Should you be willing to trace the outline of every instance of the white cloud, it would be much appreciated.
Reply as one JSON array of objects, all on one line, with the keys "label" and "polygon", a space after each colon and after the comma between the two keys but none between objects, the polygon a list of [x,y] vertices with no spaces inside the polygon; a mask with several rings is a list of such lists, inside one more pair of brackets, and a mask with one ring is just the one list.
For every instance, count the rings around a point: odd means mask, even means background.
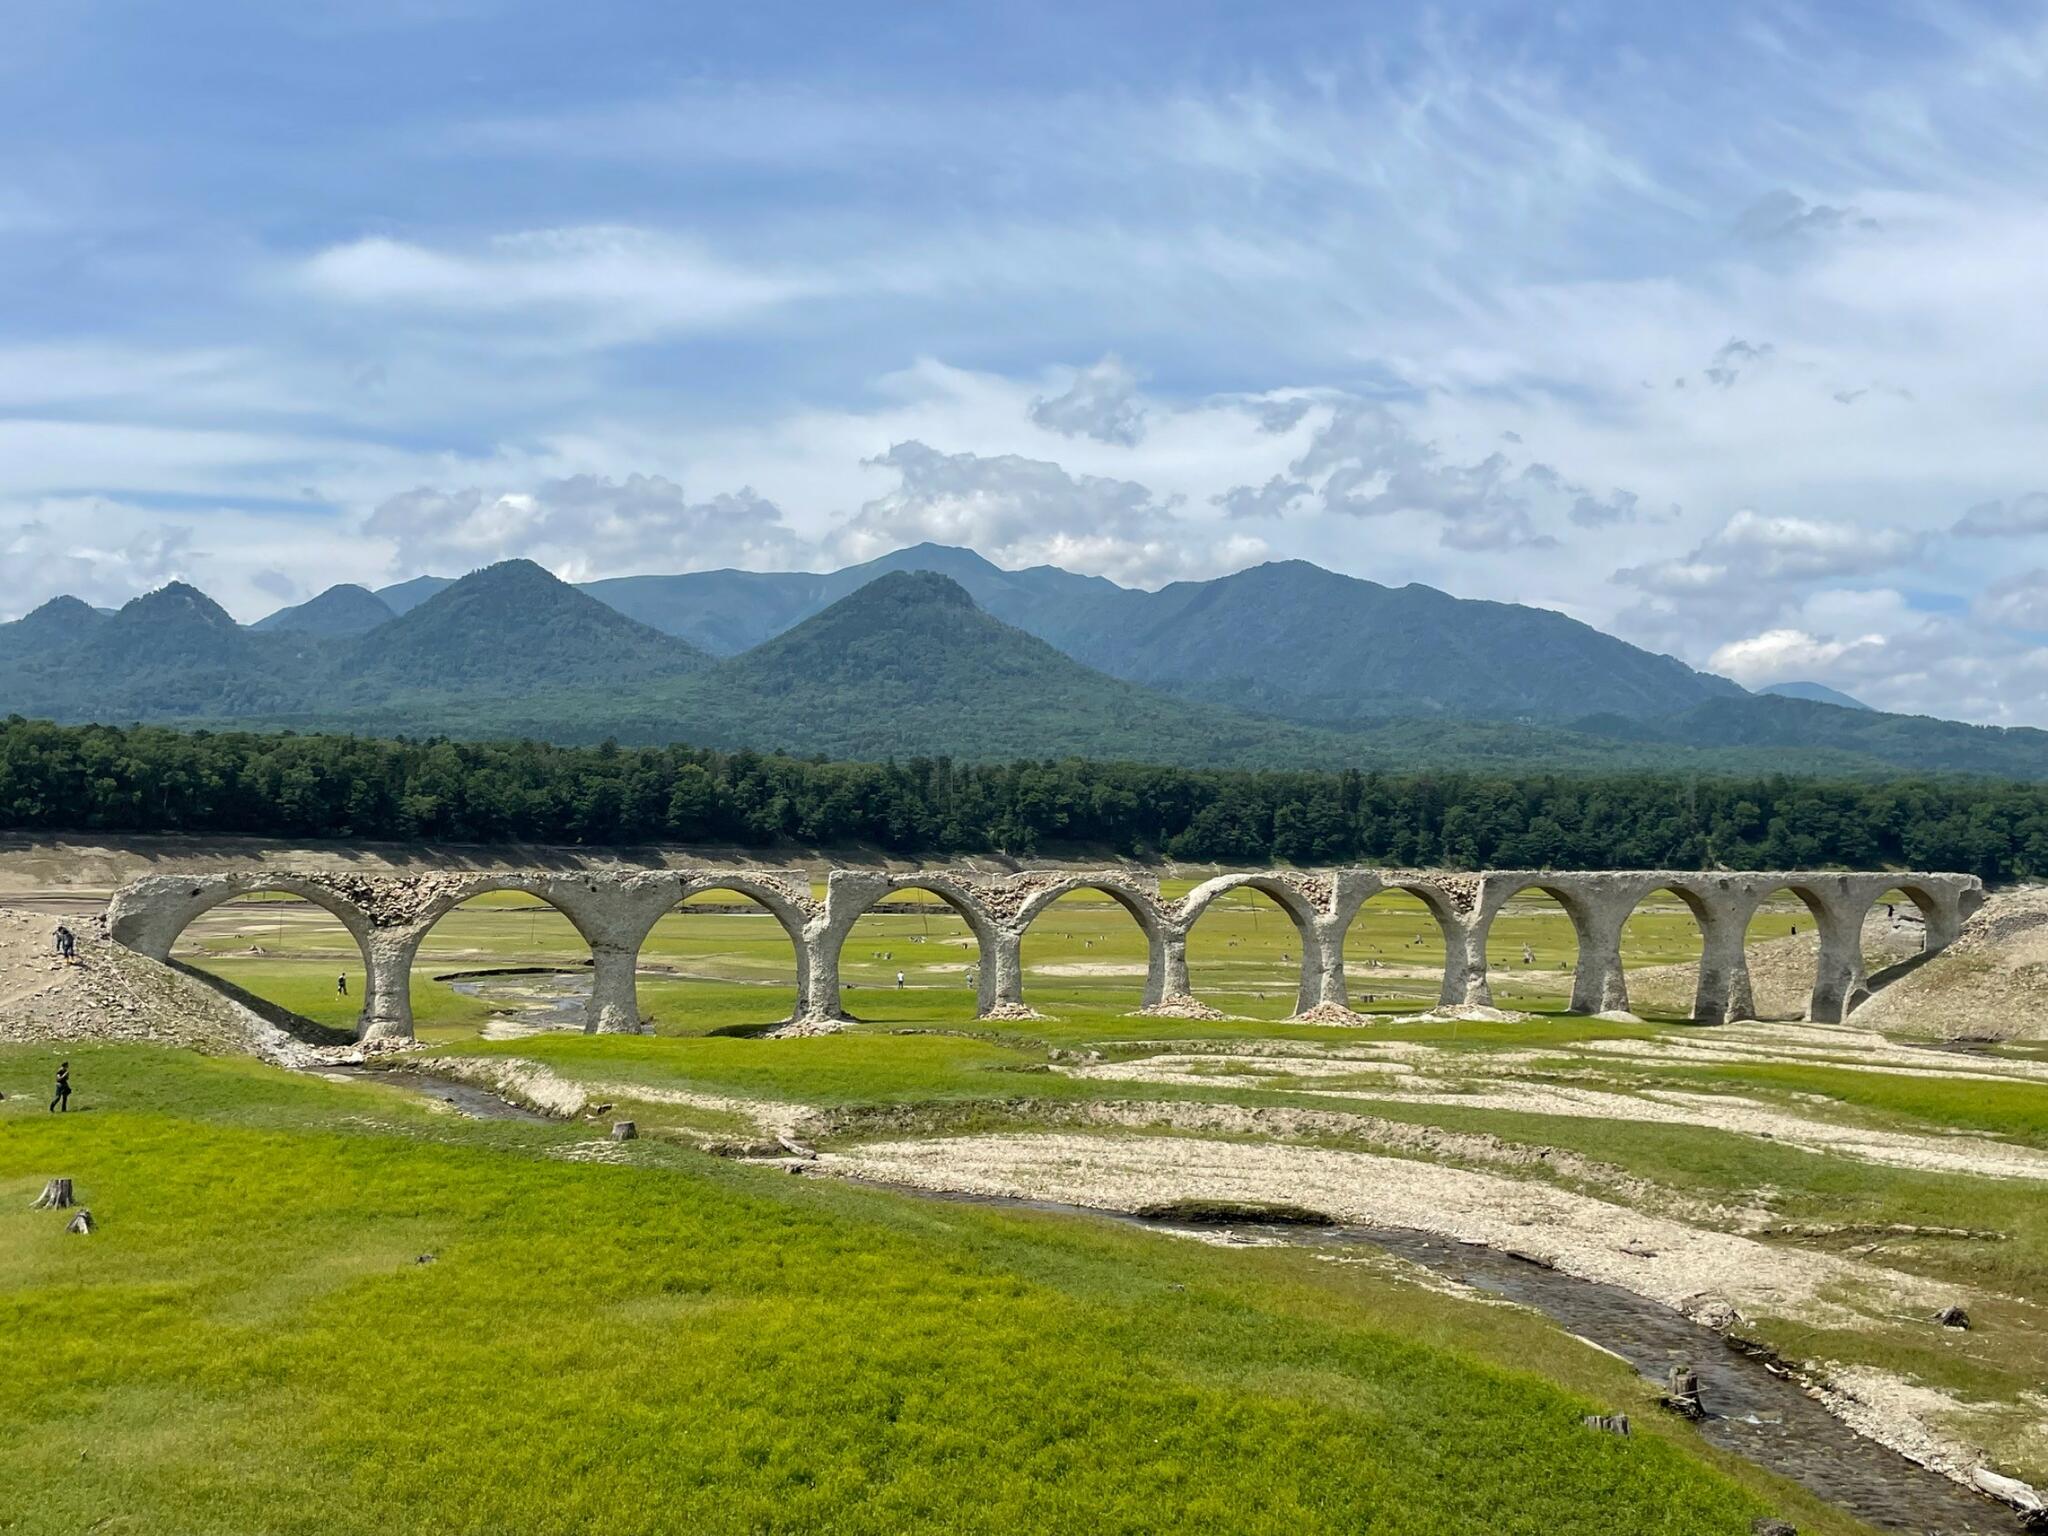
[{"label": "white cloud", "polygon": [[747,489],[692,503],[679,485],[661,477],[635,474],[618,481],[590,474],[542,482],[529,491],[489,491],[474,487],[449,492],[423,486],[385,499],[366,520],[365,533],[390,544],[399,570],[459,574],[513,555],[531,558],[571,581],[629,573],[662,573],[728,566],[779,567],[795,561],[803,547],[784,525],[779,509]]},{"label": "white cloud", "polygon": [[835,553],[852,563],[923,541],[970,546],[998,564],[1013,567],[1050,563],[1148,587],[1182,577],[1213,575],[1254,562],[1266,550],[1261,540],[1240,535],[1208,538],[1179,516],[1175,499],[1160,500],[1143,484],[1101,476],[1070,474],[1058,464],[1019,456],[942,453],[918,441],[905,441],[869,462],[898,474],[897,487],[865,504],[830,540]]},{"label": "white cloud", "polygon": [[[1541,461],[1520,462],[1498,447],[1466,464],[1449,457],[1433,442],[1425,440],[1389,406],[1373,401],[1342,400],[1288,473],[1299,482],[1321,482],[1315,488],[1325,511],[1355,517],[1420,516],[1439,519],[1438,542],[1445,548],[1471,552],[1558,547],[1555,530],[1565,518],[1584,527],[1636,521],[1640,497],[1620,487],[1600,496]],[[1242,516],[1273,509],[1274,482],[1257,492],[1242,486],[1229,493],[1231,515]],[[1496,433],[1496,440],[1522,447],[1519,433]]]},{"label": "white cloud", "polygon": [[1798,629],[1779,628],[1717,647],[1708,660],[1709,669],[1753,687],[1780,681],[1809,680],[1835,672],[1844,660],[1858,652],[1882,652],[1888,643],[1883,635],[1873,633],[1846,640],[1825,640]]},{"label": "white cloud", "polygon": [[501,236],[477,248],[447,252],[376,235],[325,249],[302,264],[299,278],[316,295],[364,308],[481,319],[518,313],[572,327],[580,340],[599,345],[637,340],[661,334],[727,327],[802,298],[818,296],[831,285],[815,274],[773,271],[719,257],[698,240],[672,233],[621,226],[591,226],[539,230]]},{"label": "white cloud", "polygon": [[1924,543],[1923,536],[1905,529],[1871,527],[1743,510],[1736,512],[1718,531],[1697,545],[1689,554],[1616,571],[1615,579],[1656,597],[1722,602],[1739,592],[1754,600],[1775,601],[1788,584],[1836,579],[1891,569],[1914,557]]},{"label": "white cloud", "polygon": [[1086,436],[1107,443],[1135,446],[1145,434],[1145,413],[1137,394],[1138,377],[1112,354],[1077,372],[1069,388],[1059,396],[1034,398],[1029,415],[1036,424],[1067,437]]},{"label": "white cloud", "polygon": [[1780,242],[1823,237],[1853,226],[1875,228],[1875,221],[1864,219],[1852,208],[1813,204],[1786,189],[1779,189],[1766,194],[1744,210],[1736,224],[1736,231],[1743,239],[1761,243]]},{"label": "white cloud", "polygon": [[58,593],[69,593],[97,606],[116,606],[143,591],[176,579],[193,579],[205,558],[194,549],[194,533],[189,526],[159,522],[140,527],[120,528],[121,519],[104,503],[80,501],[46,505],[45,515],[0,528],[0,588],[15,599],[5,617],[16,618]]},{"label": "white cloud", "polygon": [[1974,613],[1986,622],[2019,630],[2048,633],[2048,569],[2036,568],[1992,584],[1974,605]]},{"label": "white cloud", "polygon": [[1730,388],[1746,373],[1768,364],[1775,355],[1776,349],[1771,343],[1751,344],[1739,338],[1732,338],[1719,348],[1703,372],[1709,382],[1721,388]]}]

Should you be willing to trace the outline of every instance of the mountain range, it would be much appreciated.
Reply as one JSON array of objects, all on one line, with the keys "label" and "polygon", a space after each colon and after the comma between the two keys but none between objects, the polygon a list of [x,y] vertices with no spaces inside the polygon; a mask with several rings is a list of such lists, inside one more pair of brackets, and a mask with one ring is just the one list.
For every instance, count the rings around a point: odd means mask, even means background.
[{"label": "mountain range", "polygon": [[1460,599],[1421,585],[1391,588],[1290,561],[1146,592],[1044,566],[1006,572],[972,551],[926,544],[834,573],[713,572],[619,578],[573,587],[526,560],[505,561],[456,580],[426,576],[375,592],[342,585],[244,628],[196,587],[176,582],[108,614],[66,596],[0,628],[0,708],[59,719],[462,736],[523,735],[564,742],[667,742],[865,758],[939,754],[978,760],[1086,755],[1198,766],[1485,767],[1508,771],[1644,768],[1875,774],[1930,770],[2048,779],[2048,733],[1883,714],[1813,684],[1763,697],[1545,609]]}]

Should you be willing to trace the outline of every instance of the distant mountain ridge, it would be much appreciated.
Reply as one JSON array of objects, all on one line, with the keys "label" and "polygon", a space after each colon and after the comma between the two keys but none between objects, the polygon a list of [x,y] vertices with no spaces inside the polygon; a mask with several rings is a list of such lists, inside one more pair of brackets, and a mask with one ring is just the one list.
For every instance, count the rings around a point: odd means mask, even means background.
[{"label": "distant mountain ridge", "polygon": [[1758,694],[1791,698],[1856,710],[1868,710],[1872,707],[1847,694],[1823,684],[1811,681],[1789,681],[1762,686],[1756,690]]},{"label": "distant mountain ridge", "polygon": [[713,655],[729,655],[761,643],[886,571],[933,570],[953,578],[988,612],[1110,675],[1215,704],[1316,724],[1437,716],[1560,723],[1597,711],[1652,717],[1744,692],[1738,685],[1633,646],[1551,610],[1457,598],[1423,585],[1389,588],[1298,561],[1268,563],[1206,582],[1180,582],[1151,593],[1047,566],[1007,572],[970,550],[924,543],[830,575],[726,571],[617,578],[588,584],[584,590],[659,629],[686,637]]},{"label": "distant mountain ridge", "polygon": [[723,572],[620,578],[574,588],[527,560],[506,561],[457,579],[423,577],[375,592],[343,585],[245,629],[196,587],[176,582],[107,614],[63,597],[0,629],[0,709],[70,721],[254,724],[418,735],[525,736],[564,742],[681,742],[844,756],[1111,757],[1187,765],[1469,767],[1518,772],[1615,768],[1852,773],[1951,772],[2048,779],[2048,734],[1885,714],[1815,697],[1761,697],[1543,609],[1459,599],[1420,585],[1393,589],[1289,561],[1146,593],[1046,566],[1006,572],[972,551],[925,544],[832,574]]}]

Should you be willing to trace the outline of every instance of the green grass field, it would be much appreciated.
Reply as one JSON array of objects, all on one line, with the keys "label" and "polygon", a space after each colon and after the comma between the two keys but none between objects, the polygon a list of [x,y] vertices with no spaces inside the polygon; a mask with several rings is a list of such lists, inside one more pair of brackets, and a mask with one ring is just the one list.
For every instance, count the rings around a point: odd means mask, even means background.
[{"label": "green grass field", "polygon": [[[183,1532],[1265,1531],[1739,1533],[1766,1510],[1823,1533],[1857,1528],[1657,1416],[1634,1372],[1520,1311],[1474,1304],[1403,1283],[1383,1265],[1330,1265],[1296,1250],[1221,1251],[1084,1218],[939,1203],[748,1168],[645,1139],[617,1166],[574,1159],[583,1126],[467,1122],[383,1086],[293,1076],[248,1063],[135,1046],[73,1049],[82,1113],[52,1118],[29,1096],[48,1051],[0,1047],[0,1340],[0,1530]],[[89,1239],[26,1207],[45,1177],[66,1171],[102,1224]],[[1631,1440],[1585,1432],[1580,1415],[1622,1408],[1638,1416]]]}]

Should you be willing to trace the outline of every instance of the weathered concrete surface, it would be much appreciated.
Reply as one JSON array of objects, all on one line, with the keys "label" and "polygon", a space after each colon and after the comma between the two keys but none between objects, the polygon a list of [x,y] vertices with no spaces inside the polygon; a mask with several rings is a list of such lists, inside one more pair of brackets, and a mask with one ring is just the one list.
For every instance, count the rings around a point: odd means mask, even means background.
[{"label": "weathered concrete surface", "polygon": [[1364,903],[1389,890],[1420,898],[1442,930],[1447,958],[1440,999],[1445,1005],[1491,1003],[1485,946],[1492,923],[1513,896],[1534,889],[1554,898],[1572,921],[1579,950],[1570,1007],[1585,1014],[1629,1006],[1619,946],[1625,920],[1648,895],[1670,890],[1694,913],[1704,944],[1694,1015],[1706,1023],[1754,1016],[1742,937],[1758,905],[1778,891],[1790,891],[1814,914],[1821,952],[1808,1017],[1836,1023],[1870,993],[1859,944],[1864,915],[1887,890],[1902,890],[1922,913],[1929,953],[1952,943],[1985,896],[1975,876],[1929,873],[1619,871],[1615,872],[1494,871],[1483,874],[1356,869],[1235,873],[1202,883],[1176,904],[1161,899],[1156,882],[1124,872],[1033,872],[997,877],[939,871],[902,874],[837,869],[821,902],[798,880],[753,871],[685,869],[666,871],[436,874],[387,879],[318,871],[150,876],[120,889],[108,906],[109,931],[117,942],[161,960],[194,918],[234,896],[273,891],[300,896],[337,916],[362,948],[367,979],[358,1035],[366,1041],[411,1040],[410,973],[421,942],[441,916],[472,897],[499,890],[524,891],[560,909],[592,949],[593,983],[587,1026],[592,1033],[640,1030],[636,980],[638,953],[657,920],[681,901],[709,891],[728,891],[759,903],[781,923],[796,953],[799,1020],[843,1019],[839,957],[858,917],[899,892],[922,891],[936,896],[964,919],[980,948],[978,1013],[986,1017],[1024,1005],[1021,942],[1030,925],[1064,894],[1099,892],[1128,911],[1148,942],[1144,1007],[1191,1003],[1186,954],[1188,932],[1215,900],[1246,887],[1270,896],[1294,925],[1301,945],[1296,1012],[1347,1003],[1343,941]]}]

